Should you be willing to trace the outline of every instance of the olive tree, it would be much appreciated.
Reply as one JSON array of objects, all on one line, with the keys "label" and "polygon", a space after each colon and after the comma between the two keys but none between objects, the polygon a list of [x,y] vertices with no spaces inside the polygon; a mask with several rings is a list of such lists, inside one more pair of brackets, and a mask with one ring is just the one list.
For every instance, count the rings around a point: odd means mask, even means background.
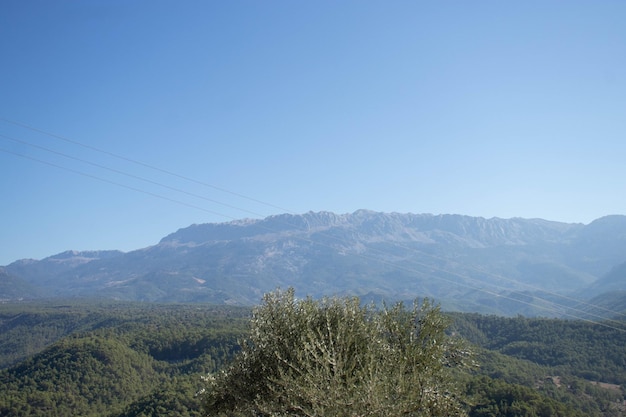
[{"label": "olive tree", "polygon": [[400,303],[390,308],[384,307],[362,306],[358,298],[295,299],[293,289],[266,294],[262,304],[254,310],[250,332],[234,362],[223,372],[209,376],[204,402],[204,412],[209,416],[411,416],[454,416],[463,414],[450,373],[453,368],[464,364],[469,355],[459,341],[444,334],[449,322],[427,299],[408,310]]}]

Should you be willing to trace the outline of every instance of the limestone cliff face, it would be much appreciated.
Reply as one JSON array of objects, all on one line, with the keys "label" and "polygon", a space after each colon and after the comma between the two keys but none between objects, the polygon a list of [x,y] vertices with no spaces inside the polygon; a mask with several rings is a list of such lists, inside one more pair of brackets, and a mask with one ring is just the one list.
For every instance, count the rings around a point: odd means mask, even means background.
[{"label": "limestone cliff face", "polygon": [[382,213],[360,210],[353,213],[310,212],[301,215],[287,214],[215,224],[192,225],[164,237],[157,245],[125,253],[115,251],[67,252],[38,261],[22,260],[5,267],[6,272],[51,296],[93,296],[132,300],[163,301],[203,301],[240,304],[256,304],[264,292],[280,287],[294,286],[301,295],[353,294],[372,298],[405,299],[428,296],[462,309],[495,312],[504,307],[494,304],[493,294],[534,296],[541,291],[570,295],[585,289],[613,267],[626,261],[626,216],[607,216],[588,225],[560,223],[538,219],[489,219],[458,215]]}]

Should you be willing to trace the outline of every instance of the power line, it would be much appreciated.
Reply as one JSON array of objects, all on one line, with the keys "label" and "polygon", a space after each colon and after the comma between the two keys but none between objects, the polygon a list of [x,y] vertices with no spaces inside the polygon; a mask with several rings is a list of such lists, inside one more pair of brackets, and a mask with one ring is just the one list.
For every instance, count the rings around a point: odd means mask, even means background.
[{"label": "power line", "polygon": [[137,192],[168,201],[191,208],[197,209],[209,213],[234,220],[237,220],[234,217],[198,206],[155,193],[130,186],[90,174],[81,171],[66,167],[47,161],[2,148],[0,148],[0,151],[9,154],[50,166],[89,178]]},{"label": "power line", "polygon": [[53,133],[34,127],[24,123],[0,117],[1,120],[7,123],[34,131],[78,146],[128,162],[162,173],[200,185],[228,194],[259,204],[288,213],[295,214],[295,212],[273,204],[251,197],[189,177],[134,159],[130,158],[96,147]]},{"label": "power line", "polygon": [[[587,306],[599,309],[617,316],[626,317],[626,314],[618,312],[596,305],[588,303],[584,301],[563,295],[547,290],[516,280],[497,274],[479,269],[469,264],[465,264],[465,267],[479,273],[519,285],[539,292]],[[570,310],[611,321],[619,323],[619,322],[591,312],[579,309],[575,307],[565,305],[534,295],[532,295],[542,301],[554,304],[568,310]],[[449,262],[450,259],[431,254],[402,244],[396,245],[407,250],[424,255],[433,259]],[[506,289],[506,288],[493,284],[489,284],[497,288]],[[466,277],[465,278],[480,282],[477,279]]]},{"label": "power line", "polygon": [[9,140],[19,143],[67,158],[77,161],[118,174],[144,182],[194,197],[233,209],[237,210],[260,217],[264,217],[262,214],[225,203],[206,197],[202,195],[190,192],[174,187],[155,181],[133,174],[128,173],[117,169],[112,168],[77,157],[73,156],[38,145],[19,139],[2,134],[0,134],[0,137]]},{"label": "power line", "polygon": [[[195,205],[187,203],[158,194],[123,184],[77,170],[29,156],[5,149],[0,148],[0,151],[60,169],[76,174],[154,197],[213,214],[233,220],[237,219],[236,218]],[[626,331],[626,330],[601,322],[592,320],[569,313],[564,312],[563,309],[572,309],[569,307],[560,305],[556,303],[545,300],[548,304],[547,306],[541,305],[488,290],[483,287],[479,287],[438,276],[430,276],[434,279],[446,282],[469,289],[482,292],[489,295],[523,304],[553,313],[556,313],[620,331]],[[422,272],[414,268],[407,267],[379,258],[357,253],[355,256],[389,266],[395,269],[402,270],[414,274],[421,274]],[[416,262],[411,263],[422,266],[431,270],[437,270],[466,280],[477,281],[476,279],[431,265],[427,265]],[[335,250],[332,246],[316,241],[312,239],[299,236],[292,236],[293,238],[313,244],[323,246]],[[259,226],[269,231],[275,232],[276,231],[266,226],[261,225]],[[548,306],[548,305],[556,305],[562,308],[560,309]],[[491,284],[494,288],[498,286]],[[596,316],[605,319],[604,317]]]},{"label": "power line", "polygon": [[[218,190],[268,206],[284,210],[280,207],[187,177],[97,148],[17,122],[10,121],[1,117],[1,120],[80,146],[164,173]],[[82,162],[100,168],[172,190],[255,215],[262,216],[258,213],[211,199],[154,181],[72,156],[21,140],[4,135],[0,135],[6,139],[44,150],[64,157]],[[233,217],[178,200],[89,174],[7,150],[1,149],[2,151],[51,166],[66,170],[77,174],[139,192],[172,202],[234,220]],[[564,312],[563,309],[579,312],[607,320],[605,317],[584,311],[535,296],[534,297],[551,305],[558,306],[562,309],[552,308],[535,304],[489,291],[481,287],[477,287],[435,276],[433,278],[502,298],[560,314],[584,320],[588,319]],[[491,273],[486,274],[540,291],[545,293],[583,303],[577,300],[531,286],[522,282]],[[414,264],[476,282],[481,282],[476,279],[431,265],[426,265],[413,261]],[[403,267],[378,258],[357,254],[363,258],[385,264],[414,273],[421,273],[417,270]],[[439,257],[405,246],[405,249],[447,262],[449,259]],[[334,250],[331,246],[305,238],[298,238],[311,243],[326,246]],[[340,242],[347,243],[345,240],[328,234],[320,233]],[[621,314],[611,310],[585,303],[590,306],[598,308],[617,315]],[[369,249],[384,255],[389,254],[374,248]],[[494,287],[509,290],[493,284],[488,284]],[[476,271],[483,272],[477,269],[469,266]],[[270,231],[276,231],[266,227]]]},{"label": "power line", "polygon": [[[44,150],[59,155],[95,166],[133,178],[141,180],[145,182],[150,183],[189,195],[204,199],[215,203],[224,205],[228,207],[261,216],[260,214],[251,211],[227,204],[195,194],[184,191],[177,188],[171,187],[164,184],[131,174],[126,173],[122,171],[110,168],[103,165],[84,160],[84,159],[75,157],[37,145],[28,142],[3,135],[0,135],[5,138],[11,140]],[[130,187],[111,181],[73,170],[69,170],[74,172],[117,185],[137,191],[147,193],[150,195],[188,206],[203,209],[198,206],[187,204],[174,199],[153,193],[147,192],[134,187]],[[578,311],[582,313],[593,315],[592,313],[587,312],[559,304],[553,301],[546,300],[535,295],[534,297],[551,304],[558,306],[562,309]],[[450,274],[454,274],[467,280],[475,281],[479,281],[447,270],[437,269],[443,272]],[[406,248],[416,252],[420,252],[425,255],[438,259],[448,261],[447,259],[438,257],[415,250],[415,248]],[[527,284],[501,276],[497,276],[498,278],[510,281],[520,285],[525,285]],[[470,286],[466,286],[471,289],[485,292],[484,288]],[[210,210],[209,212],[233,219],[233,217],[224,215]],[[562,310],[554,309],[550,311],[561,313],[559,314],[564,314]],[[492,283],[491,286],[505,290],[508,290]],[[342,240],[334,236],[327,235],[330,237],[341,242]],[[31,128],[41,133],[48,133],[39,129]],[[115,156],[128,161],[130,159],[117,155]],[[111,154],[110,152],[101,150],[97,151],[107,154]],[[75,143],[83,146],[79,142],[70,140],[70,143]],[[66,139],[58,135],[52,135],[55,137]],[[51,164],[51,165],[63,168],[65,168],[55,164]],[[375,249],[373,249],[384,255],[385,253]],[[615,314],[619,314],[606,309],[603,309]],[[604,317],[597,315],[594,316],[604,319]],[[455,284],[465,286],[456,281]],[[421,266],[424,266],[432,268],[432,266],[427,266],[422,264]],[[94,148],[84,144],[88,148]],[[511,299],[520,302],[522,301],[515,299]],[[236,193],[232,193],[236,195],[241,195]],[[444,279],[440,277],[436,277],[439,279]],[[501,293],[500,297],[504,297]],[[540,289],[537,290],[546,292]],[[496,275],[492,274],[490,275],[494,276]],[[555,294],[557,296],[561,295]]]}]

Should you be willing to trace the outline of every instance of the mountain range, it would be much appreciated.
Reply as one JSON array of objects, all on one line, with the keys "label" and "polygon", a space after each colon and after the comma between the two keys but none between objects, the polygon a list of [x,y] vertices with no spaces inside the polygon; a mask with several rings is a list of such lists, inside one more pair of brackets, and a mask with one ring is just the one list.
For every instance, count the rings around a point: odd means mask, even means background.
[{"label": "mountain range", "polygon": [[626,311],[626,216],[605,216],[587,225],[521,218],[505,219],[447,215],[385,213],[360,210],[349,214],[324,212],[274,215],[263,219],[248,219],[229,222],[191,225],[164,237],[158,244],[129,252],[111,251],[68,251],[41,260],[23,259],[0,268],[0,299],[9,300],[48,297],[93,297],[126,300],[169,302],[206,302],[244,305],[257,304],[266,291],[293,286],[300,296],[356,295],[365,300],[411,300],[417,297],[432,297],[446,309],[487,313],[557,316],[580,316],[593,305],[606,303],[602,311]]}]

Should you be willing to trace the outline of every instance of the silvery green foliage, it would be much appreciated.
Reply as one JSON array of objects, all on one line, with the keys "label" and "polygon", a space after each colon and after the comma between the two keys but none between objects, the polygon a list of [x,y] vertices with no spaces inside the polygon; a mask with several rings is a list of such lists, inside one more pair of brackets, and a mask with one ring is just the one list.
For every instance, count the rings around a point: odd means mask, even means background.
[{"label": "silvery green foliage", "polygon": [[228,370],[210,377],[206,394],[205,411],[210,416],[413,416],[454,416],[463,414],[449,374],[453,367],[465,365],[470,355],[458,342],[445,334],[448,323],[437,307],[433,307],[427,300],[408,311],[402,304],[380,309],[361,305],[358,298],[328,298],[318,301],[310,298],[297,300],[292,289],[267,294],[262,305],[254,311],[249,338],[243,343],[241,352]]}]

